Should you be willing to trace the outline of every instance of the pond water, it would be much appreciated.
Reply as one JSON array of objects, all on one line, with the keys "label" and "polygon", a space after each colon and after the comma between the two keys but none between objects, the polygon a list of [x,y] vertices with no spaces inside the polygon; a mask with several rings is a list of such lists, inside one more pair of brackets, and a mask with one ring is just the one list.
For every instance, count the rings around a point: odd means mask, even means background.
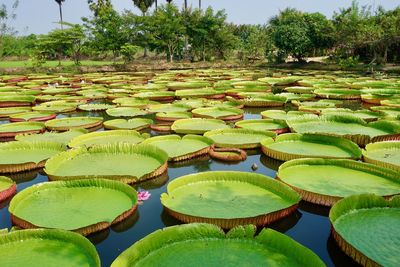
[{"label": "pond water", "polygon": [[[167,183],[178,177],[188,174],[208,171],[223,170],[231,170],[260,173],[275,178],[276,171],[282,162],[266,157],[259,151],[250,151],[246,161],[235,164],[229,164],[213,160],[208,157],[199,158],[185,163],[169,164],[168,177],[161,177],[134,187],[138,190],[148,190],[151,194],[151,198],[138,207],[138,212],[126,220],[105,231],[89,236],[90,240],[95,244],[103,266],[109,266],[115,258],[134,243],[154,231],[163,227],[175,225],[181,223],[164,212],[160,200],[160,194],[166,192]],[[327,208],[302,202],[297,212],[270,226],[272,228],[286,234],[313,251],[329,266],[358,266],[355,262],[341,251],[330,234],[330,225]],[[37,183],[43,182],[48,180],[43,172],[38,171],[16,175],[12,178],[18,182],[18,191]],[[0,228],[11,228],[11,221],[7,203],[0,210]],[[61,115],[57,117],[82,116],[103,116],[105,120],[112,119],[104,113],[82,112],[65,115]],[[254,119],[261,118],[260,113],[263,109],[245,109],[245,119]],[[360,108],[360,102],[346,102],[345,107],[356,109]],[[251,170],[254,163],[259,167],[255,170]],[[285,110],[291,110],[292,106],[286,106]]]}]

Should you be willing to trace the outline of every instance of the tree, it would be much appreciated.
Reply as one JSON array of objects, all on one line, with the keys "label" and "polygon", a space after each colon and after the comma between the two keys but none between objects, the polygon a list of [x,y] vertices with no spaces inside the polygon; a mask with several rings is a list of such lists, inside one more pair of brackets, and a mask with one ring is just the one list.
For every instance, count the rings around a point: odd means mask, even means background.
[{"label": "tree", "polygon": [[7,6],[4,4],[0,5],[0,51],[4,50],[3,49],[3,38],[7,35],[14,35],[15,33],[14,28],[10,26],[9,21],[16,18],[15,10],[16,10],[19,4],[19,0],[15,0],[11,6],[11,10],[7,10]]},{"label": "tree", "polygon": [[[134,5],[141,10],[143,18],[145,16],[149,8],[154,4],[154,0],[133,0]],[[147,45],[145,45],[144,48],[144,57],[147,57]]]},{"label": "tree", "polygon": [[36,59],[44,59],[51,58],[55,55],[59,60],[59,65],[61,65],[61,60],[62,56],[66,56],[71,57],[74,61],[76,65],[80,65],[81,51],[82,47],[85,36],[82,26],[78,24],[63,23],[69,27],[63,30],[57,29],[50,32],[46,35],[43,35],[38,38],[36,44]]},{"label": "tree", "polygon": [[270,27],[272,34],[272,38],[276,47],[281,51],[279,52],[295,57],[298,61],[302,61],[305,56],[311,54],[315,54],[316,49],[323,49],[330,48],[333,44],[333,26],[329,20],[327,20],[325,16],[319,13],[303,13],[295,9],[287,8],[274,17],[270,21]]},{"label": "tree", "polygon": [[91,47],[97,51],[106,52],[111,52],[115,61],[121,49],[121,47],[127,43],[128,39],[126,32],[124,28],[124,22],[120,14],[113,9],[112,5],[107,4],[101,6],[93,11],[95,15],[93,18],[81,18],[84,22],[84,26],[87,31]]},{"label": "tree", "polygon": [[271,50],[271,46],[270,35],[269,31],[267,27],[262,25],[240,25],[235,27],[234,36],[238,36],[239,40],[238,51],[239,49],[239,58],[242,60],[251,60],[262,59],[266,57],[268,52]]},{"label": "tree", "polygon": [[89,8],[94,14],[94,16],[98,16],[100,10],[107,8],[113,8],[111,1],[112,0],[88,0]]},{"label": "tree", "polygon": [[179,12],[178,8],[172,4],[168,4],[160,7],[154,14],[153,17],[147,20],[147,24],[149,28],[149,30],[152,34],[154,39],[152,41],[155,46],[162,51],[167,52],[168,60],[172,63],[174,56],[177,53],[178,49],[183,47],[184,41],[185,27],[183,22],[183,18]]},{"label": "tree", "polygon": [[63,29],[63,20],[62,5],[64,1],[65,3],[65,0],[55,0],[55,2],[59,5],[59,9],[60,21],[61,29]]}]

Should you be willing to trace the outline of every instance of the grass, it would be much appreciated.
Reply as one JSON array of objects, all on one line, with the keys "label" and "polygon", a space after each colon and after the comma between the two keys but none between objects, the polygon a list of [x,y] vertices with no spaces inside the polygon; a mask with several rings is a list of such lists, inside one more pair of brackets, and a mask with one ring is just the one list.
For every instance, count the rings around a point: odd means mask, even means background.
[{"label": "grass", "polygon": [[[33,62],[29,60],[23,61],[24,60],[20,61],[0,61],[0,68],[18,68],[33,67],[32,63]],[[98,66],[111,65],[115,63],[112,61],[100,61],[86,60],[82,60],[81,62],[81,66]],[[45,67],[57,67],[58,65],[58,61],[48,61],[42,66]],[[61,62],[62,67],[63,66],[74,66],[74,62],[70,60],[66,60]],[[118,64],[122,62],[116,62]]]}]

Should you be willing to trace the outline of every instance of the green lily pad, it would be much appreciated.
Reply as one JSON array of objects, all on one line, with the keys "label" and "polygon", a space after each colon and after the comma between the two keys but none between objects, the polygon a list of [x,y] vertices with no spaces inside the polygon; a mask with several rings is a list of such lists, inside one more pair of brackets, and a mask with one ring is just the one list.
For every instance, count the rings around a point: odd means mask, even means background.
[{"label": "green lily pad", "polygon": [[48,160],[45,166],[45,171],[50,179],[59,180],[65,180],[87,178],[102,178],[119,180],[127,183],[131,183],[155,177],[164,173],[167,168],[168,155],[162,150],[156,147],[149,145],[112,144],[108,145],[100,145],[88,148],[82,147],[70,150],[57,155]]},{"label": "green lily pad", "polygon": [[45,142],[28,142],[19,141],[15,142],[11,142],[5,143],[0,144],[0,173],[13,173],[17,172],[26,171],[38,168],[43,167],[46,160],[51,157],[65,150],[65,146],[61,144],[57,143]]},{"label": "green lily pad", "polygon": [[213,119],[194,118],[190,119],[181,119],[176,121],[172,124],[171,129],[177,133],[186,134],[203,134],[208,131],[218,129],[225,129],[230,128],[223,120]]},{"label": "green lily pad", "polygon": [[287,186],[261,174],[243,172],[227,171],[216,171],[212,172],[205,172],[184,176],[176,179],[168,184],[168,193],[161,194],[161,202],[170,214],[180,220],[186,222],[209,222],[220,226],[224,228],[231,228],[238,225],[249,224],[253,224],[261,226],[272,222],[286,216],[295,210],[300,199],[299,195]]},{"label": "green lily pad", "polygon": [[175,121],[181,119],[188,119],[192,118],[192,113],[188,112],[161,112],[163,113],[158,113],[156,114],[156,118],[157,120],[168,121]]},{"label": "green lily pad", "polygon": [[16,135],[20,134],[29,133],[40,133],[45,131],[45,125],[41,122],[18,122],[14,123],[4,124],[0,125],[0,138],[4,138],[6,139],[11,138],[13,139]]},{"label": "green lily pad", "polygon": [[112,263],[111,267],[117,267],[140,266],[144,267],[161,265],[166,267],[181,266],[191,266],[195,267],[206,266],[210,267],[225,266],[234,266],[238,267],[255,266],[326,266],[312,251],[296,242],[292,239],[278,232],[271,229],[264,229],[255,237],[255,226],[242,226],[233,229],[226,234],[216,226],[208,224],[199,224],[195,224],[181,225],[169,227],[164,229],[155,231],[126,250]]},{"label": "green lily pad", "polygon": [[360,99],[361,97],[361,93],[359,90],[349,89],[335,89],[337,88],[331,89],[325,88],[323,89],[318,89],[314,90],[314,94],[318,95],[320,97],[332,99]]},{"label": "green lily pad", "polygon": [[140,143],[146,139],[140,134],[136,131],[130,130],[110,130],[112,131],[100,132],[95,132],[89,133],[82,135],[76,137],[69,142],[68,146],[72,148],[83,146],[90,147],[90,146],[111,144],[122,143],[136,144]]},{"label": "green lily pad", "polygon": [[113,105],[105,104],[83,104],[78,106],[78,109],[86,111],[101,111],[109,109],[114,107]]},{"label": "green lily pad", "polygon": [[251,149],[255,148],[260,147],[260,142],[265,139],[271,139],[277,135],[273,132],[267,131],[260,131],[248,129],[234,128],[236,129],[220,129],[207,132],[203,135],[209,138],[215,142],[215,146],[220,147],[230,147],[246,149]]},{"label": "green lily pad", "polygon": [[67,131],[72,129],[81,128],[91,130],[94,128],[101,127],[103,122],[103,118],[99,117],[73,117],[69,118],[66,118],[56,119],[45,122],[46,128],[50,130],[59,131]]},{"label": "green lily pad", "polygon": [[195,117],[208,118],[212,118],[226,120],[235,120],[243,118],[243,110],[237,108],[221,107],[208,107],[206,108],[199,108],[192,110],[192,112]]},{"label": "green lily pad", "polygon": [[358,144],[363,146],[373,141],[379,141],[400,134],[400,127],[394,123],[391,123],[387,121],[383,121],[373,122],[368,124],[364,121],[358,118],[351,116],[336,116],[322,116],[318,118],[307,116],[299,117],[292,119],[288,119],[287,123],[293,132],[300,133],[311,133],[329,135],[337,136],[349,139]]},{"label": "green lily pad", "polygon": [[332,207],[329,215],[332,225],[333,237],[345,253],[361,265],[366,266],[380,266],[397,267],[400,260],[399,252],[400,248],[400,233],[398,225],[400,224],[400,197],[397,196],[388,201],[381,197],[369,194],[351,196],[340,201]]},{"label": "green lily pad", "polygon": [[148,113],[146,111],[138,108],[130,107],[118,107],[116,108],[107,109],[106,112],[109,116],[116,117],[135,117],[145,115]]},{"label": "green lily pad", "polygon": [[52,229],[36,229],[34,230],[22,230],[11,232],[6,234],[0,235],[0,265],[4,266],[25,267],[23,266],[38,267],[100,267],[100,260],[95,247],[90,241],[78,234],[68,231]]},{"label": "green lily pad", "polygon": [[273,131],[277,133],[280,133],[287,132],[289,129],[287,125],[284,121],[280,120],[268,119],[254,119],[250,120],[243,120],[235,123],[235,126],[239,128],[254,130],[261,131]]},{"label": "green lily pad", "polygon": [[148,109],[149,112],[152,113],[158,113],[163,112],[167,113],[172,112],[185,112],[190,110],[191,108],[190,106],[183,104],[175,104],[177,103],[172,104],[168,103],[169,104],[164,104],[150,105]]},{"label": "green lily pad", "polygon": [[120,182],[100,179],[87,179],[83,180],[47,182],[34,185],[18,193],[10,202],[9,211],[12,215],[12,219],[15,224],[23,228],[51,228],[75,231],[85,235],[108,228],[110,225],[122,220],[134,212],[137,207],[137,193],[133,188]]},{"label": "green lily pad", "polygon": [[400,171],[400,141],[387,141],[385,142],[380,142],[368,144],[363,152],[364,161],[384,167],[392,169],[396,171]]},{"label": "green lily pad", "polygon": [[370,164],[343,159],[296,159],[287,162],[281,165],[278,172],[277,177],[285,183],[289,185],[301,194],[304,200],[323,205],[330,206],[342,198],[355,194],[372,193],[383,196],[390,196],[400,194],[400,179],[396,172]]},{"label": "green lily pad", "polygon": [[261,143],[264,154],[272,158],[283,161],[286,161],[298,158],[326,158],[361,159],[361,150],[358,145],[349,140],[339,137],[318,135],[314,134],[302,134],[290,133],[277,136],[275,140],[267,139],[263,140]]},{"label": "green lily pad", "polygon": [[4,176],[0,176],[0,202],[1,202],[9,198],[15,194],[17,189],[15,181],[9,178]]},{"label": "green lily pad", "polygon": [[208,153],[210,147],[213,143],[213,141],[207,137],[194,135],[186,135],[182,137],[175,135],[169,135],[165,136],[158,136],[147,139],[142,143],[152,145],[157,147],[165,151],[168,155],[170,161],[178,161],[185,160]]},{"label": "green lily pad", "polygon": [[8,108],[0,108],[0,118],[7,118],[11,115],[27,112],[31,111],[33,109],[30,107],[10,107]]},{"label": "green lily pad", "polygon": [[72,129],[68,131],[64,132],[46,132],[42,134],[21,134],[16,136],[15,138],[17,141],[34,142],[53,142],[60,143],[66,146],[72,139],[78,136],[88,133],[87,129],[83,129],[77,128],[79,129]]},{"label": "green lily pad", "polygon": [[10,122],[14,122],[31,121],[45,121],[49,120],[54,119],[56,118],[56,114],[49,112],[44,112],[32,111],[30,112],[22,113],[11,115],[9,117]]},{"label": "green lily pad", "polygon": [[117,119],[111,120],[104,122],[104,127],[105,129],[116,130],[137,130],[137,131],[145,129],[150,127],[150,125],[154,122],[150,119],[140,118],[135,118],[127,120],[123,119]]}]

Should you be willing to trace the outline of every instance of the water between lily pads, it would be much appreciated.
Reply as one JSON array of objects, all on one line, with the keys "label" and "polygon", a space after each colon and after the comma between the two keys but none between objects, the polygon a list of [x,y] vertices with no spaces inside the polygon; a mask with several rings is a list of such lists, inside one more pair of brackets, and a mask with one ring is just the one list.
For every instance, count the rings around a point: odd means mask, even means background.
[{"label": "water between lily pads", "polygon": [[[282,162],[266,157],[259,151],[250,152],[246,161],[233,164],[215,161],[206,156],[183,164],[169,164],[168,177],[162,177],[139,186],[134,186],[138,190],[148,190],[151,194],[151,198],[139,206],[137,213],[123,222],[114,226],[107,230],[89,236],[90,240],[95,244],[101,260],[102,266],[109,266],[115,258],[134,243],[149,234],[158,229],[168,226],[176,225],[181,223],[165,213],[160,202],[160,195],[165,192],[168,182],[178,177],[188,174],[200,172],[222,170],[230,170],[260,173],[275,178],[276,171]],[[330,234],[330,225],[327,208],[302,202],[298,210],[290,216],[285,218],[269,227],[284,233],[313,251],[329,266],[358,266],[340,250]],[[26,173],[12,177],[18,184],[18,191],[38,183],[48,181],[47,176],[39,170],[31,173]],[[11,221],[7,203],[0,207],[0,228],[11,228]],[[103,116],[105,120],[112,119],[104,113],[82,112],[66,115],[61,115],[57,117],[93,116]],[[245,109],[245,119],[261,119],[260,112],[265,109]],[[359,109],[359,103],[349,102],[346,106],[355,109]],[[257,164],[258,169],[252,170],[252,164]],[[286,107],[289,111],[292,107]]]}]

